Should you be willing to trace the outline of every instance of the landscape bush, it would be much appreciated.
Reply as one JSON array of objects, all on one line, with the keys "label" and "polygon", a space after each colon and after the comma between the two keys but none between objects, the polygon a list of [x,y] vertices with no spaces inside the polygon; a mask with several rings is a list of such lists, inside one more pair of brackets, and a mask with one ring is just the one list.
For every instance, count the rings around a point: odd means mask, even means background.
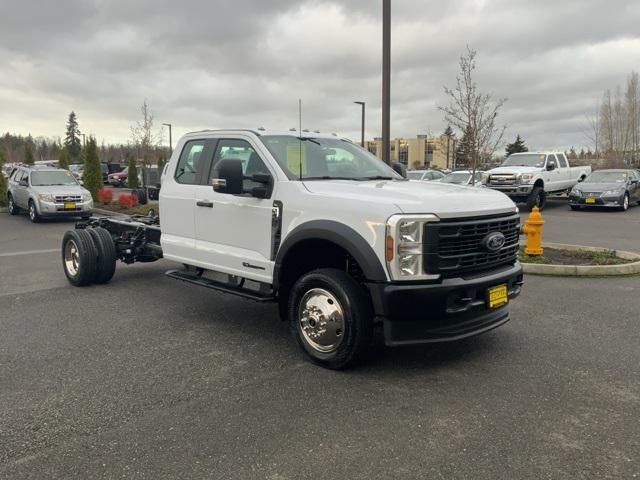
[{"label": "landscape bush", "polygon": [[119,195],[118,199],[118,203],[120,207],[120,208],[125,209],[134,207],[138,204],[136,195],[131,194],[123,193]]},{"label": "landscape bush", "polygon": [[113,200],[113,190],[110,188],[103,188],[99,190],[98,194],[99,202],[103,205],[109,205]]}]

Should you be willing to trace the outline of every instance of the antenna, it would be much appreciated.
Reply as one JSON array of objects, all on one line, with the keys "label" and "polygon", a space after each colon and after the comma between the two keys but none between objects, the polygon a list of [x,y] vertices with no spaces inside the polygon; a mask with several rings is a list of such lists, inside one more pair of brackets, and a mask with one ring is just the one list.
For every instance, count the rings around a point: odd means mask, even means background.
[{"label": "antenna", "polygon": [[299,99],[299,180],[302,181],[302,127],[302,101],[303,100]]}]

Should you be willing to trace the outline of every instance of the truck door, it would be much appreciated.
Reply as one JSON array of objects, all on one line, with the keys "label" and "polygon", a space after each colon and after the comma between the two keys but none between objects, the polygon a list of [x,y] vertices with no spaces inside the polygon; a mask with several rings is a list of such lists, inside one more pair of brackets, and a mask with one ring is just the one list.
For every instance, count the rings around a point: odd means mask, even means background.
[{"label": "truck door", "polygon": [[558,167],[560,174],[560,178],[561,184],[558,188],[565,189],[570,189],[574,184],[577,178],[573,178],[573,173],[570,168],[567,160],[564,154],[556,154],[557,159],[558,163]]},{"label": "truck door", "polygon": [[218,138],[207,180],[197,187],[196,194],[195,226],[196,230],[196,249],[199,265],[205,268],[262,282],[272,283],[272,263],[271,258],[273,199],[267,198],[257,198],[248,193],[237,195],[215,192],[210,181],[217,177],[216,165],[223,159],[237,159],[242,161],[245,178],[243,188],[247,192],[257,185],[249,177],[258,173],[268,174],[275,178],[268,165],[261,157],[258,148],[247,138],[231,136],[235,138]]},{"label": "truck door", "polygon": [[207,155],[211,155],[213,142],[209,139],[193,139],[186,142],[176,148],[176,152],[181,152],[177,164],[171,164],[171,169],[167,171],[160,194],[161,207],[160,212],[162,231],[161,242],[164,256],[171,260],[192,265],[196,262],[195,247],[196,238],[195,225],[195,189],[202,180],[204,165],[211,163],[206,161]]},{"label": "truck door", "polygon": [[[545,184],[545,190],[548,192],[552,192],[561,189],[561,171],[556,157],[553,153],[547,156],[546,165],[547,170],[544,174]],[[554,165],[554,170],[548,170],[550,164]]]},{"label": "truck door", "polygon": [[15,176],[14,195],[14,201],[16,205],[22,208],[27,208],[29,198],[28,187],[23,184],[23,182],[28,182],[29,178],[29,172],[21,169],[17,171]]}]

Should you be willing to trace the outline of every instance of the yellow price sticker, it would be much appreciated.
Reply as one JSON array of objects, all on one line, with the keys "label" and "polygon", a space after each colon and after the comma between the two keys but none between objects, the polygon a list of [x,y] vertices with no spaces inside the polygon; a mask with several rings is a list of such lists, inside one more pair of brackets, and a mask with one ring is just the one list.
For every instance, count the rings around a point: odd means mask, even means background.
[{"label": "yellow price sticker", "polygon": [[297,174],[302,173],[302,175],[306,174],[307,170],[306,159],[306,154],[304,144],[303,146],[301,141],[299,144],[292,143],[287,145],[286,155],[287,163],[287,167],[292,173]]}]

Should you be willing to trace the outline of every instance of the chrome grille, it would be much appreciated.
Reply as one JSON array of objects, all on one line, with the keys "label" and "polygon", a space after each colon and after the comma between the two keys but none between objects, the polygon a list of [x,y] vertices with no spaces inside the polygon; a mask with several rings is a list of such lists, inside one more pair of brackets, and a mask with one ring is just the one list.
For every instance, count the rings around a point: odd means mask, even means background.
[{"label": "chrome grille", "polygon": [[502,186],[509,186],[517,184],[517,176],[513,174],[491,174],[488,181],[489,185]]},{"label": "chrome grille", "polygon": [[[463,273],[490,270],[503,265],[515,263],[519,246],[519,237],[520,219],[517,214],[505,216],[480,218],[471,220],[461,219],[425,224],[425,255],[424,259],[425,273],[438,273],[446,277],[458,275]],[[485,250],[482,242],[489,233],[500,232],[505,236],[505,244],[500,250],[493,252]]]},{"label": "chrome grille", "polygon": [[55,198],[55,202],[58,203],[71,202],[75,202],[77,203],[82,201],[82,195],[73,194],[71,195],[56,195]]}]

